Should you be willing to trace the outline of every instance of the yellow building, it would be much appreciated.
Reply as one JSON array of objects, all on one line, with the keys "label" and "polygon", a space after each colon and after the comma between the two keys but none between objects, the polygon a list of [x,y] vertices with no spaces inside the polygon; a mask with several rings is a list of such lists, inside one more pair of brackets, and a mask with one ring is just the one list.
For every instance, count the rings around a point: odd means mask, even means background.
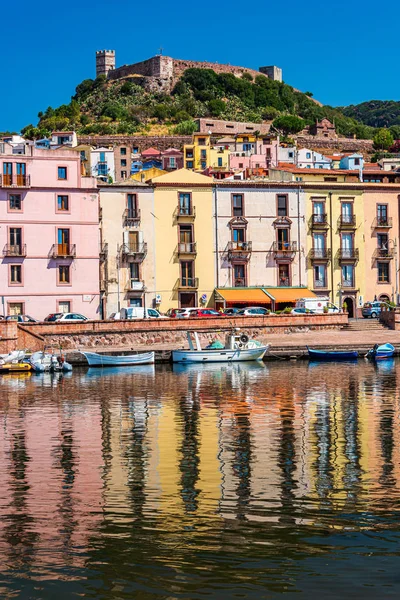
[{"label": "yellow building", "polygon": [[184,168],[197,171],[204,171],[210,164],[211,136],[207,134],[194,133],[193,136],[192,144],[184,145]]},{"label": "yellow building", "polygon": [[209,305],[213,297],[215,267],[214,262],[213,201],[213,180],[206,176],[184,169],[180,169],[153,179],[154,197],[155,283],[161,312],[170,308]]},{"label": "yellow building", "polygon": [[307,183],[303,187],[306,193],[307,249],[307,263],[309,288],[319,295],[330,296],[332,302],[341,307],[345,302],[350,317],[356,315],[365,300],[366,263],[365,259],[363,184],[348,183],[344,186],[337,183],[317,184]]}]

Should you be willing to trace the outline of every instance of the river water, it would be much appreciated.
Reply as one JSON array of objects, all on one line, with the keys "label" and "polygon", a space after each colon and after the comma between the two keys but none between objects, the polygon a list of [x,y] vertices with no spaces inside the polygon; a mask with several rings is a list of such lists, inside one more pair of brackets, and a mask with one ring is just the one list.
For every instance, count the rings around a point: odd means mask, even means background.
[{"label": "river water", "polygon": [[67,376],[22,374],[0,378],[0,598],[65,599],[75,598],[112,599],[202,599],[317,598],[399,598],[400,510],[400,411],[399,392],[400,362],[390,361],[377,365],[361,361],[357,364],[330,364],[287,363],[143,367],[108,370],[76,370]]}]

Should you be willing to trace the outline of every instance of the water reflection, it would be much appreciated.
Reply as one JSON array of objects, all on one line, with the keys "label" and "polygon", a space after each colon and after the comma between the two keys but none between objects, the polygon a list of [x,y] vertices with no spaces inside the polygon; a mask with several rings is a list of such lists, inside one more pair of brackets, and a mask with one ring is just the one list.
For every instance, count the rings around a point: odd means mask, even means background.
[{"label": "water reflection", "polygon": [[[383,577],[392,592],[400,592],[394,561],[400,549],[397,516],[400,497],[400,416],[398,384],[400,363],[394,360],[376,364],[363,361],[338,365],[295,363],[151,366],[81,371],[70,374],[20,375],[0,378],[0,595],[18,594],[23,581],[32,597],[45,597],[51,588],[61,594],[96,598],[235,597],[255,598],[302,592],[309,597],[322,585],[328,584],[323,596],[334,598],[357,582],[366,598],[380,597],[377,593]],[[373,555],[377,571],[370,569],[367,557]]]}]

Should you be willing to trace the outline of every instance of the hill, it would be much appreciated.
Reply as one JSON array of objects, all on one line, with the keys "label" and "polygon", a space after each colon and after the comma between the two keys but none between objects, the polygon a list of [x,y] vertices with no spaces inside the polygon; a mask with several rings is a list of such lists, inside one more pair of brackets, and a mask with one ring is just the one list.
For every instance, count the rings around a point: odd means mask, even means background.
[{"label": "hill", "polygon": [[30,124],[22,130],[23,135],[31,139],[47,136],[54,130],[75,130],[80,134],[119,134],[148,133],[161,128],[164,133],[191,134],[195,130],[194,117],[211,117],[228,120],[259,122],[272,121],[280,115],[294,115],[302,118],[306,126],[325,116],[333,121],[339,134],[364,139],[373,138],[374,130],[345,115],[338,109],[317,104],[307,95],[297,91],[289,85],[272,80],[262,75],[256,76],[246,73],[239,77],[229,73],[217,73],[210,69],[188,68],[170,93],[155,93],[147,90],[140,84],[141,78],[134,75],[118,80],[108,80],[102,75],[94,80],[86,79],[77,86],[75,94],[69,103],[56,108],[49,107],[38,115],[39,121],[36,126]]},{"label": "hill", "polygon": [[388,128],[396,128],[393,131],[394,138],[400,139],[400,102],[396,101],[390,101],[373,100],[355,105],[337,108],[346,116],[356,120],[368,126],[379,128],[387,127]]}]

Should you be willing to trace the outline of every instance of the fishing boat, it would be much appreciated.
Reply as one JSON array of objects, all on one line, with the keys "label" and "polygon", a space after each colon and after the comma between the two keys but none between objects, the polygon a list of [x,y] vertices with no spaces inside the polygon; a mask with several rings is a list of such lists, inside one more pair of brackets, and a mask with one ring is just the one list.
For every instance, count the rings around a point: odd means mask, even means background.
[{"label": "fishing boat", "polygon": [[381,345],[377,344],[376,343],[372,349],[371,348],[365,356],[373,360],[379,360],[392,358],[394,355],[395,349],[393,345],[388,343]]},{"label": "fishing boat", "polygon": [[153,364],[155,361],[155,353],[151,352],[128,355],[116,355],[100,354],[92,352],[80,351],[81,354],[85,356],[90,367],[116,367],[138,365]]},{"label": "fishing boat", "polygon": [[61,347],[45,346],[43,351],[39,351],[32,353],[28,360],[33,369],[36,373],[51,372],[67,372],[72,371],[72,365],[66,361]]},{"label": "fishing boat", "polygon": [[271,345],[263,345],[259,342],[255,340],[251,340],[246,334],[241,334],[236,328],[231,334],[227,335],[225,345],[220,342],[213,342],[203,350],[201,347],[198,332],[187,332],[187,337],[189,346],[189,350],[184,349],[172,351],[172,362],[177,363],[236,362],[243,361],[262,360]]},{"label": "fishing boat", "polygon": [[357,351],[325,351],[312,349],[307,346],[308,353],[310,360],[319,361],[350,361],[357,360],[359,356]]}]

